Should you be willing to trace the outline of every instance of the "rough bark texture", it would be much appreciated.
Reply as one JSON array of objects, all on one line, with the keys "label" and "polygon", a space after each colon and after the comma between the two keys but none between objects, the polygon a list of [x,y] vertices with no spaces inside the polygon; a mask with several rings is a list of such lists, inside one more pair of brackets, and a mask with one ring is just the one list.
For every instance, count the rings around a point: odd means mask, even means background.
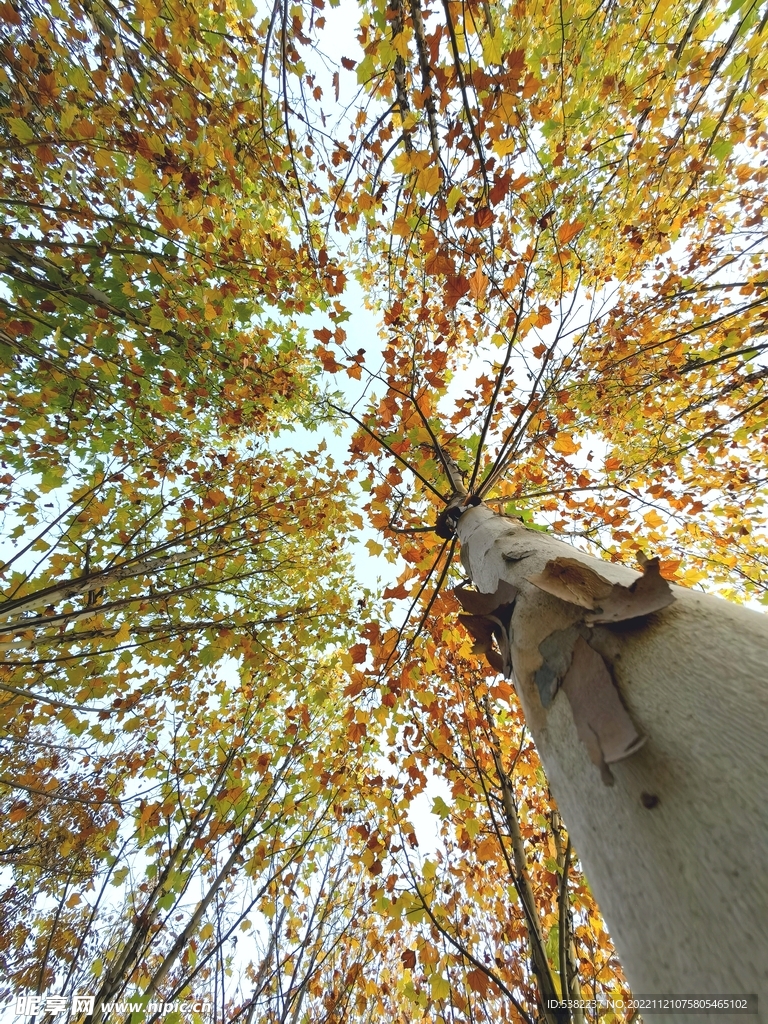
[{"label": "rough bark texture", "polygon": [[[607,923],[634,994],[759,994],[760,1016],[711,1015],[713,1021],[768,1019],[768,616],[675,585],[675,603],[646,617],[593,627],[589,643],[603,655],[634,725],[648,739],[639,751],[609,767],[615,784],[607,787],[578,735],[566,695],[559,691],[545,711],[533,676],[543,661],[538,646],[556,630],[568,629],[584,611],[537,588],[527,578],[543,571],[548,561],[562,556],[579,559],[609,581],[630,585],[639,574],[583,554],[548,535],[532,530],[481,505],[466,510],[457,524],[464,566],[480,592],[494,593],[501,578],[518,589],[511,625],[511,653],[516,687],[558,806]],[[652,1022],[684,1018],[653,1015]]]}]

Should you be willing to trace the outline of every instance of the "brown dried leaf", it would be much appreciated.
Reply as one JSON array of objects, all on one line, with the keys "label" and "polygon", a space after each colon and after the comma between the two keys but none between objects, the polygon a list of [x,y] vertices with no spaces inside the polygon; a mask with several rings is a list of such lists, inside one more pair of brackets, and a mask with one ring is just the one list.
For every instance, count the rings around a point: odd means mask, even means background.
[{"label": "brown dried leaf", "polygon": [[368,650],[368,645],[365,643],[357,643],[350,648],[349,653],[352,659],[353,664],[361,664],[365,662]]},{"label": "brown dried leaf", "polygon": [[447,275],[456,275],[456,268],[454,259],[442,250],[434,250],[427,255],[425,263],[425,270],[428,275],[435,276],[442,274]]},{"label": "brown dried leaf", "polygon": [[483,997],[487,995],[489,988],[490,981],[485,972],[479,969],[474,969],[467,972],[466,977],[467,982],[471,990],[480,993]]},{"label": "brown dried leaf", "polygon": [[630,756],[644,744],[646,738],[640,736],[622,703],[610,673],[601,655],[579,635],[574,646],[570,667],[563,680],[562,687],[568,698],[579,736],[587,747],[590,759],[600,768],[604,783],[611,785],[613,780],[607,765]]},{"label": "brown dried leaf", "polygon": [[413,969],[416,964],[416,952],[411,949],[406,949],[401,955],[401,960],[406,968]]}]

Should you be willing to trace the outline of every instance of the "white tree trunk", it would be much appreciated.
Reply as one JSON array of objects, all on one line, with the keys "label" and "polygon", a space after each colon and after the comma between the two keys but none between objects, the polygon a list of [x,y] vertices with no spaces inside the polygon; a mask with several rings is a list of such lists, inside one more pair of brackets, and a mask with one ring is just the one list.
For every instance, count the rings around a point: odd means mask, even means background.
[{"label": "white tree trunk", "polygon": [[[495,594],[502,578],[519,590],[511,620],[511,657],[517,691],[555,798],[635,994],[759,994],[760,1017],[731,1014],[688,1018],[693,1021],[768,1021],[768,616],[674,585],[674,603],[646,617],[591,628],[590,644],[604,656],[633,723],[648,740],[638,752],[610,766],[616,784],[607,787],[577,733],[568,697],[560,691],[546,710],[533,677],[543,660],[538,645],[553,632],[584,618],[584,609],[554,597],[527,581],[554,558],[576,559],[613,583],[631,584],[639,576],[627,568],[590,557],[564,543],[479,505],[466,510],[457,523],[463,562],[478,591]],[[648,1015],[645,1024],[685,1018]]]}]

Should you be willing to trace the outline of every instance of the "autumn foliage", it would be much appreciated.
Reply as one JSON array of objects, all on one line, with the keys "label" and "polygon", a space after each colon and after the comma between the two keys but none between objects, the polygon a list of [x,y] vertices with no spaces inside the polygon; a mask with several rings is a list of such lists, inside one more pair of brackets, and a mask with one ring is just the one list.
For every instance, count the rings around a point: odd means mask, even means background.
[{"label": "autumn foliage", "polygon": [[[451,494],[451,468],[491,507],[615,560],[633,563],[642,548],[660,557],[663,577],[739,600],[766,600],[766,332],[768,272],[764,224],[768,15],[759,3],[506,3],[344,0],[350,50],[335,56],[332,5],[170,0],[0,2],[0,428],[2,504],[0,854],[0,995],[95,993],[97,1005],[130,996],[210,999],[225,1021],[585,1021],[595,1014],[547,1009],[546,1000],[627,992],[619,964],[552,798],[511,686],[487,672],[458,616],[456,542],[432,529]],[[381,327],[379,343],[348,334],[345,286],[354,275]],[[359,531],[393,566],[387,583],[355,582]],[[413,801],[436,778],[429,797],[440,834],[435,851],[419,851]],[[352,424],[348,454],[334,460],[324,442],[292,446],[291,428],[322,432]]]}]

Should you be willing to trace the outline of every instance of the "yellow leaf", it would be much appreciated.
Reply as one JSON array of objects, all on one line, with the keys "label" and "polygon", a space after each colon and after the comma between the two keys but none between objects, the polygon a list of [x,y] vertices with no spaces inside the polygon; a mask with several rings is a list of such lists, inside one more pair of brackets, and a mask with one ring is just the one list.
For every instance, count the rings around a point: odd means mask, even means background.
[{"label": "yellow leaf", "polygon": [[129,623],[126,619],[122,624],[114,637],[114,639],[117,644],[121,644],[129,640],[131,636],[131,632]]},{"label": "yellow leaf", "polygon": [[492,143],[492,150],[497,156],[502,157],[513,153],[516,147],[516,141],[512,138],[508,138],[504,139],[498,139]]},{"label": "yellow leaf", "polygon": [[434,194],[439,190],[441,182],[441,174],[440,170],[436,165],[419,172],[415,187],[419,190],[430,194]]},{"label": "yellow leaf", "polygon": [[451,190],[446,201],[447,208],[452,213],[457,203],[462,197],[462,192],[459,186],[455,185]]},{"label": "yellow leaf", "polygon": [[214,146],[213,146],[205,140],[198,145],[198,151],[205,161],[206,165],[211,168],[216,167],[218,161],[217,152]]},{"label": "yellow leaf", "polygon": [[97,149],[94,154],[94,161],[97,167],[101,170],[105,170],[110,171],[114,169],[114,165],[111,153],[109,151],[102,149]]},{"label": "yellow leaf", "polygon": [[20,141],[25,144],[32,142],[35,138],[35,134],[32,128],[22,119],[17,117],[8,118],[8,123],[14,136]]},{"label": "yellow leaf", "polygon": [[396,173],[403,174],[409,173],[412,168],[411,161],[411,155],[407,152],[403,152],[393,159],[393,169]]},{"label": "yellow leaf", "polygon": [[407,60],[409,55],[408,48],[408,40],[404,32],[400,32],[392,41],[391,45],[397,54],[405,60]]},{"label": "yellow leaf", "polygon": [[468,818],[463,822],[465,830],[471,839],[475,838],[479,831],[481,826],[479,821],[474,818]]},{"label": "yellow leaf", "polygon": [[404,152],[395,157],[393,161],[393,168],[397,173],[406,174],[414,170],[423,170],[428,167],[432,159],[432,153],[428,150],[418,150],[420,151]]},{"label": "yellow leaf", "polygon": [[430,980],[431,994],[433,999],[444,999],[450,996],[451,990],[451,986],[449,981],[441,975],[435,974]]},{"label": "yellow leaf", "polygon": [[163,156],[165,152],[165,144],[157,135],[145,136],[145,139],[151,152],[159,156]]},{"label": "yellow leaf", "polygon": [[64,109],[60,118],[60,122],[61,130],[66,133],[69,129],[74,121],[75,117],[77,116],[78,110],[76,106],[69,106]]},{"label": "yellow leaf", "polygon": [[200,932],[200,936],[201,940],[205,940],[209,938],[213,933],[214,927],[213,923],[209,922],[202,927]]},{"label": "yellow leaf", "polygon": [[154,177],[150,171],[149,165],[140,158],[137,161],[136,167],[132,177],[132,184],[135,189],[145,195],[151,193],[154,183]]},{"label": "yellow leaf", "polygon": [[500,41],[500,34],[496,33],[497,34],[485,36],[482,43],[482,51],[485,64],[502,64],[502,59]]},{"label": "yellow leaf", "polygon": [[574,440],[571,435],[564,433],[559,433],[553,446],[555,451],[564,454],[573,454],[579,450],[580,444]]},{"label": "yellow leaf", "polygon": [[398,216],[395,221],[392,227],[392,233],[397,236],[402,237],[406,237],[411,234],[411,228],[407,220],[402,216]]},{"label": "yellow leaf", "polygon": [[664,525],[664,519],[654,510],[652,510],[643,516],[643,519],[646,524],[652,528],[657,528]]}]

